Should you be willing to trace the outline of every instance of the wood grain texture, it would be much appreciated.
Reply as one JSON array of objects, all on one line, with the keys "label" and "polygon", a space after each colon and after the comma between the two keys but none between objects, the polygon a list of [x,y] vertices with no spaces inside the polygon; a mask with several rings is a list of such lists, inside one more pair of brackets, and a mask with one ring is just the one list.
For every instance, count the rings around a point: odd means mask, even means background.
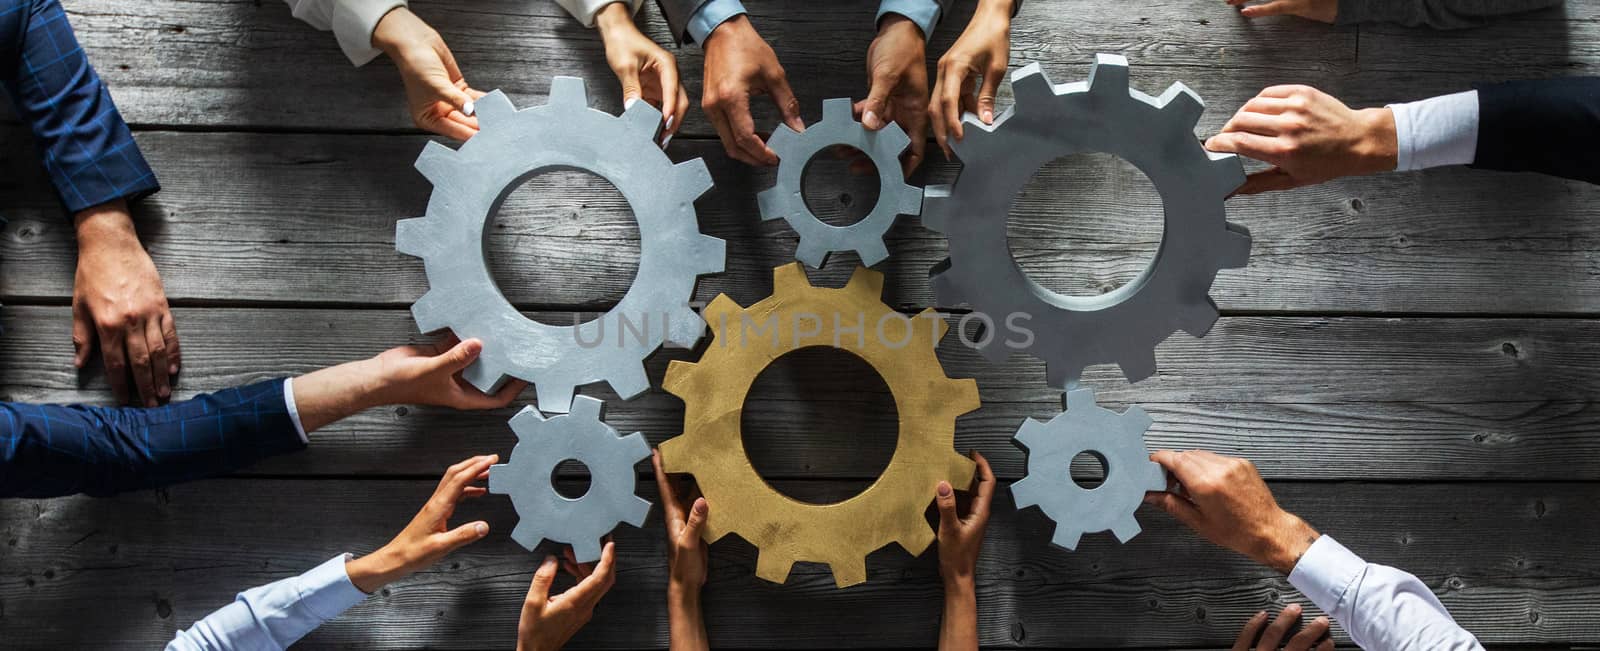
[{"label": "wood grain texture", "polygon": [[[1347,180],[1293,192],[1233,199],[1229,218],[1252,229],[1254,244],[1249,267],[1220,273],[1211,295],[1225,311],[1312,313],[1596,314],[1600,296],[1600,188],[1529,175],[1445,169]],[[394,221],[423,213],[431,187],[411,166],[425,141],[421,137],[144,132],[138,138],[166,187],[138,209],[138,221],[172,300],[191,303],[239,302],[408,305],[428,288],[420,261],[394,251]],[[595,177],[539,177],[509,198],[486,244],[501,290],[524,307],[603,308],[620,299],[633,279],[640,240],[631,213],[620,194]],[[1135,276],[1152,257],[1159,242],[1159,201],[1152,186],[1128,165],[1098,165],[1108,158],[1050,164],[1019,197],[1011,221],[1013,251],[1026,271],[1056,290],[1087,295],[1108,291]],[[71,229],[16,129],[0,129],[1,204],[8,224],[0,225],[0,301],[63,300],[70,295],[74,255]],[[677,141],[669,152],[676,160],[704,157],[717,184],[697,204],[702,230],[729,241],[727,273],[702,279],[700,300],[725,292],[747,304],[770,293],[770,268],[792,259],[795,237],[783,222],[760,222],[754,196],[772,183],[770,173],[727,162],[713,143]],[[885,264],[887,300],[904,307],[932,305],[926,272],[948,254],[945,240],[904,217],[887,238],[893,257]],[[819,211],[862,211],[854,197],[871,194],[870,182],[833,176],[807,183]],[[816,275],[820,282],[842,285],[857,259],[843,253]],[[949,182],[957,168],[933,163],[917,182]]]},{"label": "wood grain texture", "polygon": [[[1085,380],[1108,406],[1140,405],[1156,420],[1148,442],[1157,447],[1209,449],[1252,457],[1269,477],[1304,479],[1600,479],[1600,444],[1592,435],[1600,423],[1593,396],[1600,392],[1600,322],[1582,320],[1496,319],[1279,318],[1223,318],[1205,340],[1179,335],[1158,349],[1159,375],[1130,387],[1113,368],[1093,367]],[[863,375],[843,356],[821,354],[763,376],[747,407],[752,457],[777,477],[875,477],[894,443],[892,401],[878,378]],[[356,359],[419,338],[407,312],[393,310],[179,309],[176,314],[186,353],[179,395],[237,385]],[[509,450],[515,439],[503,423],[514,409],[477,415],[399,405],[372,411],[314,434],[312,450],[261,464],[250,472],[299,475],[430,474],[451,458]],[[1044,388],[1042,364],[1016,355],[1005,365],[988,364],[949,335],[940,353],[948,376],[977,378],[984,407],[958,421],[957,446],[989,454],[1002,477],[1020,477],[1024,457],[1008,440],[1025,417],[1046,419],[1061,411],[1060,394]],[[79,378],[71,371],[67,308],[7,307],[0,310],[6,345],[0,348],[0,399],[38,402],[107,400],[109,393],[98,371]],[[631,402],[610,401],[607,419],[623,431],[643,431],[653,443],[682,432],[682,402],[655,390]],[[670,359],[697,359],[690,351],[664,351],[651,359],[647,370],[658,385]],[[605,399],[615,395],[601,385],[586,390]]]}]

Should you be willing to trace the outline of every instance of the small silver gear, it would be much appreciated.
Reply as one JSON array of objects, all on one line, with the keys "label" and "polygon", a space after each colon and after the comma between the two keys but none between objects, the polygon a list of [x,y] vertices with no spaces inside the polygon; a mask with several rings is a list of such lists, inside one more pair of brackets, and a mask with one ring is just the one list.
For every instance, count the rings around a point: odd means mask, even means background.
[{"label": "small silver gear", "polygon": [[[1012,73],[1015,104],[987,126],[969,114],[964,119],[965,137],[952,145],[964,164],[955,184],[927,187],[922,216],[924,226],[947,235],[950,256],[929,271],[938,302],[951,306],[966,303],[995,321],[1025,314],[1034,337],[1030,345],[991,336],[980,351],[992,361],[1003,361],[1015,347],[1047,362],[1047,381],[1053,387],[1070,388],[1089,364],[1117,363],[1131,383],[1156,373],[1155,347],[1179,329],[1202,337],[1220,316],[1208,293],[1219,269],[1246,266],[1251,242],[1247,229],[1226,221],[1224,199],[1245,180],[1241,163],[1235,155],[1208,152],[1193,133],[1204,107],[1198,95],[1176,82],[1157,98],[1129,88],[1128,62],[1122,56],[1099,54],[1087,82],[1053,85],[1035,62]],[[1041,286],[1022,271],[1009,250],[1006,226],[1013,200],[1041,166],[1063,156],[1088,152],[1108,152],[1127,160],[1150,178],[1164,202],[1164,235],[1153,262],[1134,280],[1102,296],[1064,296]]]},{"label": "small silver gear", "polygon": [[[918,215],[921,211],[923,192],[905,183],[899,158],[911,140],[897,124],[890,123],[878,131],[868,130],[853,118],[852,102],[847,98],[833,98],[823,102],[823,119],[798,133],[782,123],[773,132],[767,143],[780,158],[774,186],[757,194],[763,220],[785,219],[799,237],[795,258],[814,268],[822,268],[831,252],[855,251],[864,266],[872,266],[889,256],[883,237],[900,215]],[[858,221],[847,226],[835,226],[818,219],[807,205],[802,194],[802,181],[806,167],[814,155],[828,148],[841,145],[854,147],[870,157],[880,176],[879,196],[871,212]]]},{"label": "small silver gear", "polygon": [[[555,77],[547,104],[518,111],[501,91],[492,92],[475,102],[481,131],[456,150],[429,141],[415,165],[434,185],[426,216],[397,222],[396,250],[423,259],[430,288],[411,308],[423,333],[449,328],[461,339],[476,337],[485,342],[479,359],[462,374],[472,384],[485,392],[497,389],[510,376],[534,383],[540,410],[565,413],[578,386],[605,380],[622,399],[632,398],[651,387],[642,362],[664,343],[689,349],[701,338],[706,324],[689,305],[699,275],[724,271],[725,242],[700,233],[693,203],[713,182],[701,158],[674,164],[654,142],[661,126],[661,113],[645,101],[635,102],[619,117],[589,107],[582,79]],[[580,325],[546,325],[523,316],[500,292],[488,269],[483,247],[486,225],[507,195],[528,177],[549,170],[584,170],[610,181],[628,201],[639,227],[640,251],[637,274],[630,289],[611,311]]]},{"label": "small silver gear", "polygon": [[[1046,423],[1030,418],[1023,423],[1012,440],[1027,453],[1027,473],[1010,487],[1018,510],[1035,505],[1057,524],[1051,542],[1069,550],[1075,549],[1083,534],[1109,530],[1124,544],[1142,531],[1135,514],[1147,491],[1166,490],[1166,474],[1159,464],[1150,461],[1143,436],[1153,422],[1141,407],[1131,406],[1121,415],[1097,405],[1091,388],[1070,390],[1066,396],[1066,410]],[[1075,456],[1086,452],[1096,455],[1106,468],[1103,482],[1092,490],[1080,486],[1071,477],[1070,468]]]},{"label": "small silver gear", "polygon": [[[617,430],[601,421],[602,402],[588,396],[577,396],[569,413],[545,419],[538,410],[527,406],[508,422],[519,439],[507,463],[490,466],[488,492],[509,495],[520,519],[510,537],[532,552],[543,539],[571,545],[578,563],[598,561],[602,548],[601,539],[622,522],[642,527],[652,504],[635,495],[635,464],[650,456],[650,447],[640,432],[620,437]],[[585,495],[575,499],[562,496],[553,486],[552,473],[560,463],[571,458],[587,466],[591,483]]]}]

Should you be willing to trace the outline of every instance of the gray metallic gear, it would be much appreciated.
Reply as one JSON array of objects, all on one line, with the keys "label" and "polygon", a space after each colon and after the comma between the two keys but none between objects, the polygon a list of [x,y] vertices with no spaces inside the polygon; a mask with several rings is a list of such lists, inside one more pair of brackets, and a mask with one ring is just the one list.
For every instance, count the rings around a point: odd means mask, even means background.
[{"label": "gray metallic gear", "polygon": [[[997,322],[1026,314],[1024,323],[1035,336],[1030,345],[991,336],[981,350],[991,361],[1002,361],[1014,350],[1027,352],[1047,362],[1047,382],[1057,388],[1073,387],[1087,365],[1116,362],[1131,383],[1155,373],[1155,347],[1179,329],[1203,337],[1218,318],[1218,310],[1208,293],[1219,269],[1246,266],[1251,242],[1247,229],[1226,221],[1224,199],[1245,180],[1238,157],[1206,151],[1193,132],[1204,106],[1197,94],[1176,82],[1157,98],[1129,88],[1127,60],[1120,56],[1099,54],[1087,82],[1053,85],[1035,62],[1012,73],[1015,104],[987,126],[967,115],[964,139],[952,143],[964,166],[954,184],[927,188],[922,223],[948,237],[949,257],[929,271],[937,299],[944,305],[968,304]],[[1151,179],[1164,203],[1164,235],[1153,262],[1137,277],[1117,290],[1095,297],[1063,296],[1043,287],[1020,270],[1008,247],[1006,224],[1014,198],[1041,166],[1059,157],[1087,152],[1108,152],[1129,161]]]},{"label": "gray metallic gear", "polygon": [[[652,503],[635,495],[635,464],[651,455],[650,447],[640,432],[620,437],[617,430],[601,421],[602,402],[588,396],[577,396],[570,413],[545,419],[534,407],[526,407],[508,422],[519,439],[507,463],[490,466],[488,492],[509,495],[520,520],[510,536],[532,552],[543,539],[571,545],[578,563],[598,561],[602,550],[601,539],[623,521],[641,528]],[[553,485],[552,473],[561,462],[571,459],[583,463],[589,469],[590,485],[585,495],[575,499],[562,496]]]},{"label": "gray metallic gear", "polygon": [[[504,94],[496,90],[475,102],[481,132],[455,150],[430,141],[415,164],[434,186],[425,217],[398,221],[396,250],[423,259],[431,288],[412,307],[413,316],[424,333],[448,328],[462,339],[476,337],[484,341],[482,355],[462,375],[477,388],[493,392],[510,376],[535,383],[540,410],[565,413],[578,386],[605,380],[622,399],[632,398],[651,387],[641,362],[664,343],[689,349],[701,338],[706,324],[689,305],[699,275],[724,271],[725,242],[700,233],[693,203],[713,182],[701,158],[674,164],[654,142],[661,126],[661,114],[646,102],[635,102],[619,117],[588,107],[582,79],[555,77],[547,104],[518,111]],[[583,170],[609,180],[628,201],[639,227],[640,251],[637,275],[627,293],[613,309],[593,321],[576,325],[549,325],[524,317],[500,292],[489,271],[483,245],[487,225],[505,198],[523,181],[537,173],[556,170]]]},{"label": "gray metallic gear", "polygon": [[[883,237],[900,215],[919,215],[923,196],[921,190],[904,182],[899,156],[910,145],[910,139],[897,124],[891,123],[877,131],[868,130],[853,118],[852,102],[845,97],[824,100],[822,120],[798,133],[782,123],[773,132],[767,143],[780,158],[774,186],[758,194],[758,201],[763,220],[784,219],[799,236],[795,258],[814,268],[822,268],[831,252],[855,251],[864,266],[872,266],[889,256]],[[868,155],[879,172],[880,186],[878,199],[871,212],[858,221],[847,226],[834,226],[820,220],[807,206],[802,193],[802,181],[806,167],[813,156],[825,149],[841,145],[853,147]]]},{"label": "gray metallic gear", "polygon": [[[1070,390],[1066,395],[1067,410],[1045,423],[1030,418],[1024,422],[1012,440],[1027,453],[1027,475],[1010,486],[1018,509],[1036,505],[1057,525],[1051,542],[1069,550],[1075,549],[1083,534],[1109,530],[1124,544],[1142,531],[1134,514],[1148,491],[1166,490],[1166,475],[1161,466],[1151,461],[1143,436],[1153,422],[1141,407],[1131,406],[1121,415],[1097,405],[1091,388]],[[1105,468],[1104,481],[1091,490],[1078,485],[1069,474],[1073,458],[1085,452],[1098,456]]]}]

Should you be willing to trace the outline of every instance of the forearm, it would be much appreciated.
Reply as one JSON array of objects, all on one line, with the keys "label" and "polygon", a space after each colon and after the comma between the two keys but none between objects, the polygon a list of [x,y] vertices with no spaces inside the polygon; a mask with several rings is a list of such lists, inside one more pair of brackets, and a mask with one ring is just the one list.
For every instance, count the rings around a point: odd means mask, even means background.
[{"label": "forearm", "polygon": [[1457,625],[1432,592],[1415,576],[1395,568],[1366,562],[1329,537],[1322,537],[1308,549],[1289,575],[1289,582],[1342,625],[1359,647],[1375,651],[1395,649],[1431,649],[1474,650],[1482,648],[1471,634]]},{"label": "forearm", "polygon": [[1600,77],[1577,77],[1510,82],[1480,86],[1477,90],[1479,102],[1479,119],[1474,167],[1507,171],[1529,171],[1600,184],[1600,120]]},{"label": "forearm", "polygon": [[963,651],[979,649],[975,581],[971,576],[965,577],[947,577],[944,581],[944,602],[938,648],[942,651]]},{"label": "forearm", "polygon": [[668,589],[669,621],[669,648],[673,651],[706,651],[709,647],[709,642],[705,627],[701,603],[701,590],[697,588],[679,586],[674,583]]},{"label": "forearm", "polygon": [[323,623],[364,600],[367,594],[352,583],[353,575],[346,573],[354,563],[343,554],[303,574],[251,589],[239,594],[235,601],[196,622],[188,629],[179,631],[167,650],[287,648]]},{"label": "forearm", "polygon": [[302,425],[308,433],[364,410],[388,403],[389,383],[385,381],[382,365],[376,358],[369,358],[318,370],[296,378],[292,381],[293,400]]},{"label": "forearm", "polygon": [[1466,28],[1481,25],[1484,18],[1530,11],[1559,5],[1563,0],[1339,0],[1337,22],[1341,24],[1384,22],[1410,27],[1425,26],[1445,30]]}]

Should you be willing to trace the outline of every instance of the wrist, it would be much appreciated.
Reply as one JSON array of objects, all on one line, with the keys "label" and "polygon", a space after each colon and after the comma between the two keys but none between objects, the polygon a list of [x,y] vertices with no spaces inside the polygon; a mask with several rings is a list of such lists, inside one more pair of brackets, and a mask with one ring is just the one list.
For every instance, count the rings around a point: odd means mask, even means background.
[{"label": "wrist", "polygon": [[124,200],[120,199],[92,207],[74,214],[74,227],[80,251],[91,250],[97,247],[138,245],[138,237]]},{"label": "wrist", "polygon": [[953,596],[975,594],[975,572],[969,569],[948,569],[941,567],[941,577],[944,587],[947,600]]},{"label": "wrist", "polygon": [[393,58],[396,52],[408,42],[407,34],[412,33],[412,25],[423,22],[405,6],[397,6],[385,14],[375,25],[371,39],[371,45]]},{"label": "wrist", "polygon": [[1363,173],[1375,173],[1395,170],[1398,165],[1398,143],[1397,128],[1393,110],[1387,107],[1364,109],[1357,111],[1357,118],[1361,125],[1362,136],[1357,145],[1357,154],[1363,162]]},{"label": "wrist", "polygon": [[710,48],[714,42],[736,40],[743,36],[755,36],[759,38],[752,23],[748,20],[748,15],[741,13],[722,21],[707,34],[702,44],[702,48]]},{"label": "wrist", "polygon": [[603,39],[618,32],[618,30],[626,31],[630,30],[637,31],[637,27],[634,23],[628,9],[629,5],[624,2],[612,2],[599,9],[594,18],[595,27],[600,33]]},{"label": "wrist", "polygon": [[404,555],[386,546],[370,554],[346,562],[346,572],[353,585],[362,591],[369,594],[375,593],[387,585],[409,574]]},{"label": "wrist", "polygon": [[689,611],[698,612],[701,602],[701,586],[690,584],[686,582],[673,579],[668,584],[668,597],[669,607]]},{"label": "wrist", "polygon": [[1008,23],[1015,12],[1015,0],[980,0],[975,10],[975,18],[981,17],[988,19],[1002,19]]},{"label": "wrist", "polygon": [[1257,561],[1285,575],[1290,573],[1309,547],[1320,535],[1315,529],[1298,516],[1285,512],[1281,512],[1276,519],[1277,523],[1265,534],[1263,548],[1256,556]]},{"label": "wrist", "polygon": [[917,37],[919,40],[924,38],[921,28],[907,16],[897,13],[888,13],[879,21],[877,35],[881,37],[892,35],[897,32],[906,32]]}]

